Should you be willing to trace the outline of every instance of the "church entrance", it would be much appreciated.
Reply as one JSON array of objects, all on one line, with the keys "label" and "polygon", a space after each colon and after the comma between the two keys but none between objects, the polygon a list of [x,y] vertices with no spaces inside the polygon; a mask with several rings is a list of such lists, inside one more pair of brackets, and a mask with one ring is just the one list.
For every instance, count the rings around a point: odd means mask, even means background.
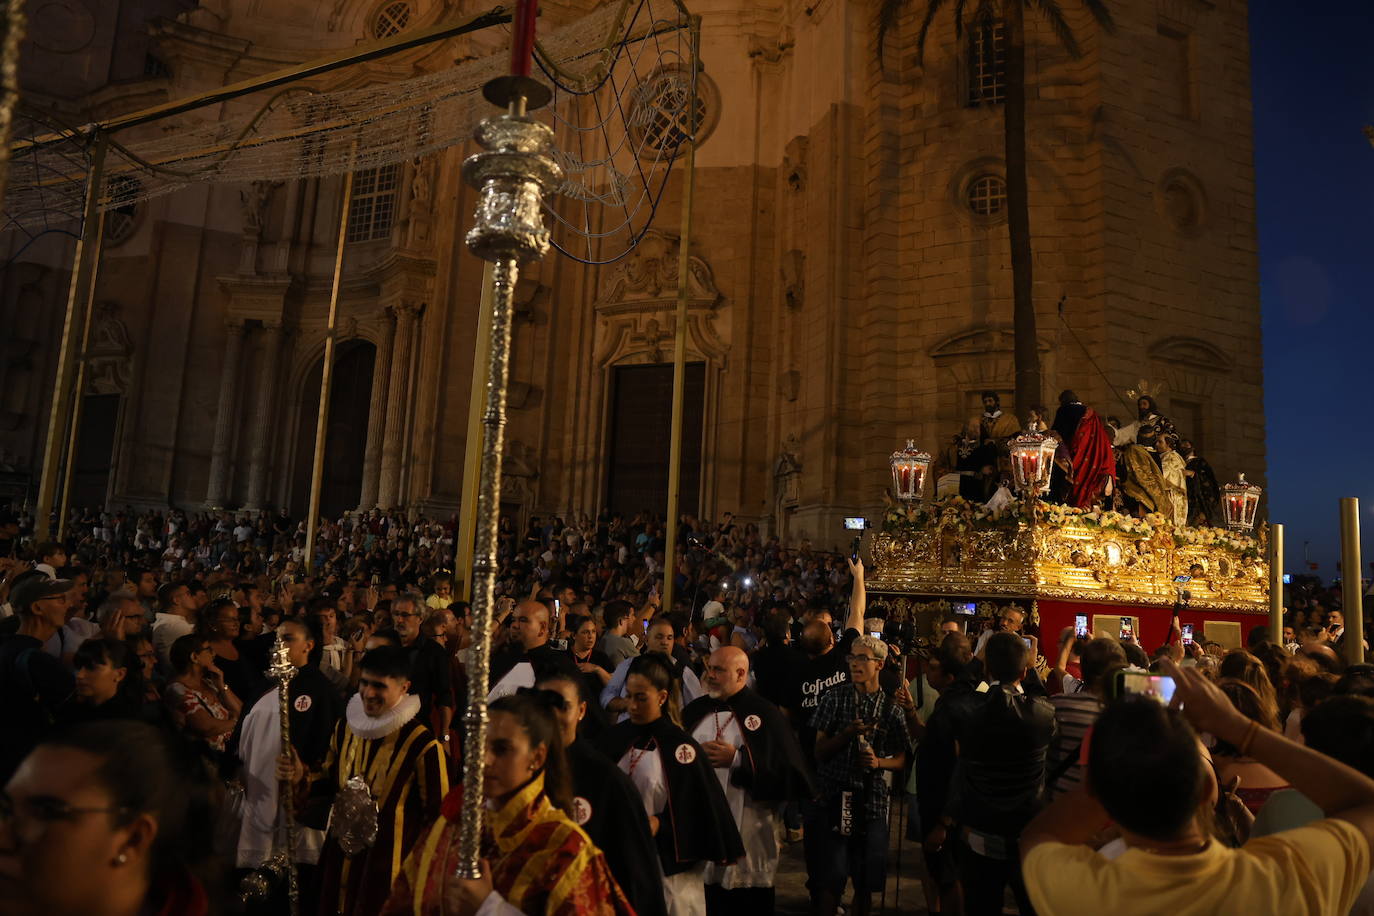
[{"label": "church entrance", "polygon": [[[320,511],[326,517],[335,518],[358,507],[361,496],[374,363],[376,356],[376,345],[357,339],[338,344],[331,387],[330,406],[326,429]],[[307,375],[302,393],[291,493],[290,511],[295,518],[303,518],[308,511],[323,362],[321,357]]]},{"label": "church entrance", "polygon": [[[612,382],[608,488],[608,507],[629,517],[646,510],[661,516],[666,511],[668,495],[668,467],[674,366],[667,364],[615,367]],[[695,362],[686,364],[681,469],[680,512],[697,514],[699,510],[705,383],[705,363]]]},{"label": "church entrance", "polygon": [[77,445],[71,481],[72,493],[68,504],[75,509],[91,508],[104,510],[106,502],[122,396],[118,394],[90,394],[83,399]]}]

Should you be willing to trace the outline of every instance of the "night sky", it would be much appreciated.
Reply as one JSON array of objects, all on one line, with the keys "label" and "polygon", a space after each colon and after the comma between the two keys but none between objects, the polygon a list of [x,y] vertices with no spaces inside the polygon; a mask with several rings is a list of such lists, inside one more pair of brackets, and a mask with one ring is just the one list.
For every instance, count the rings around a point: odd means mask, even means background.
[{"label": "night sky", "polygon": [[1335,579],[1340,553],[1338,498],[1360,497],[1365,575],[1374,556],[1374,326],[1374,148],[1362,133],[1363,125],[1374,124],[1374,4],[1367,0],[1341,0],[1312,4],[1250,0],[1255,154],[1263,320],[1270,519],[1285,524],[1288,573],[1303,572],[1304,541],[1323,581]]}]

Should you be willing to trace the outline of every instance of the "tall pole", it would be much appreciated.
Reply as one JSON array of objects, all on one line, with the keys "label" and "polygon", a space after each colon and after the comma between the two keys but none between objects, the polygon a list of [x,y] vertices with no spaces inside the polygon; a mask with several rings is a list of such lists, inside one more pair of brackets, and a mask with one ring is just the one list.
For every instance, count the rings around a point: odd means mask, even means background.
[{"label": "tall pole", "polygon": [[1282,638],[1284,607],[1283,578],[1284,558],[1284,526],[1280,524],[1272,524],[1269,529],[1269,591],[1270,613],[1270,641],[1277,645],[1282,645]]},{"label": "tall pole", "polygon": [[101,219],[99,207],[107,144],[104,133],[95,133],[84,206],[81,237],[77,240],[73,260],[73,267],[58,359],[58,363],[43,453],[35,523],[35,536],[38,541],[48,540],[51,532],[50,520],[60,474],[60,458],[65,438],[76,361],[81,307],[89,297],[98,255],[97,238]]},{"label": "tall pole", "polygon": [[[315,439],[310,496],[307,523],[305,561],[307,572],[314,573],[315,542],[318,532],[326,437],[336,342],[337,312],[350,209],[353,191],[354,173],[351,169],[345,176],[335,262],[330,296]],[[355,140],[349,162],[351,166],[356,157],[357,144]]]},{"label": "tall pole", "polygon": [[[682,434],[685,393],[685,369],[688,314],[689,257],[694,189],[694,158],[696,139],[696,100],[697,78],[693,70],[688,115],[692,130],[685,153],[680,237],[679,244],[677,302],[675,322],[673,394],[670,429],[668,498],[665,539],[664,581],[662,607],[666,613],[674,610],[677,541],[680,504]],[[692,66],[696,67],[701,18],[695,15],[690,18],[689,35],[689,53]]]},{"label": "tall pole", "polygon": [[520,264],[541,259],[551,240],[542,220],[542,198],[561,182],[563,172],[551,156],[554,134],[548,126],[527,117],[525,110],[546,104],[551,95],[548,88],[529,77],[537,11],[536,0],[518,0],[514,23],[510,75],[492,80],[483,89],[487,100],[508,107],[505,115],[482,120],[474,135],[484,151],[469,157],[463,165],[464,179],[480,192],[474,226],[465,240],[472,253],[493,264],[491,328],[473,566],[472,648],[468,674],[469,704],[465,724],[462,806],[456,876],[470,880],[483,876],[480,864],[484,790],[483,784],[490,647],[496,579],[496,556],[501,488],[501,471],[514,291]]},{"label": "tall pole", "polygon": [[454,570],[456,576],[462,576],[460,599],[471,603],[473,591],[473,568],[475,533],[478,521],[477,504],[479,490],[483,435],[483,400],[478,395],[485,390],[488,376],[489,341],[491,334],[494,275],[494,266],[488,261],[484,266],[479,307],[477,334],[474,345],[470,399],[461,494],[460,518]]},{"label": "tall pole", "polygon": [[70,507],[74,469],[84,405],[84,391],[94,307],[95,294],[103,245],[105,219],[102,213],[96,221],[90,280],[87,286],[82,335],[77,359],[75,380],[73,386],[65,461],[62,474],[61,497],[57,523],[57,540],[65,539]]},{"label": "tall pole", "polygon": [[1362,591],[1359,509],[1359,499],[1354,497],[1344,497],[1340,501],[1342,548],[1342,607],[1345,624],[1344,636],[1347,660],[1351,665],[1364,663]]}]

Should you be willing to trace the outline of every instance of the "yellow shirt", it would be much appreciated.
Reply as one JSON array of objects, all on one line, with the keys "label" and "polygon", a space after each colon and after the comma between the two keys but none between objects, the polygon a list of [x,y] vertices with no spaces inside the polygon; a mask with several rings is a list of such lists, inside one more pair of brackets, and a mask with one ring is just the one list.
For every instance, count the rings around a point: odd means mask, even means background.
[{"label": "yellow shirt", "polygon": [[1031,902],[1040,916],[1157,916],[1161,914],[1243,914],[1247,916],[1299,916],[1303,914],[1346,915],[1368,878],[1371,866],[1369,845],[1361,832],[1345,821],[1330,819],[1253,840],[1237,850],[1212,842],[1200,853],[1190,856],[1165,856],[1131,848],[1113,861],[1087,847],[1053,843],[1038,844],[1027,856],[1022,867]]},{"label": "yellow shirt", "polygon": [[426,600],[426,605],[433,609],[447,609],[455,600],[451,597],[442,597],[436,594],[431,594]]}]

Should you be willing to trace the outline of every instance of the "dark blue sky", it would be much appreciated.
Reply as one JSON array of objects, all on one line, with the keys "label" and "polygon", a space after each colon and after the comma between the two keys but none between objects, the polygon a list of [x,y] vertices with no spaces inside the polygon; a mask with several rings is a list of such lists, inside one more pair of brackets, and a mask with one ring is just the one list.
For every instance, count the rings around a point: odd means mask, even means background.
[{"label": "dark blue sky", "polygon": [[1344,0],[1314,4],[1251,0],[1252,77],[1264,343],[1270,518],[1285,525],[1288,572],[1302,572],[1304,541],[1325,582],[1335,577],[1340,551],[1338,498],[1360,497],[1364,566],[1374,559],[1374,348],[1374,150],[1361,128],[1374,122],[1374,1]]}]

